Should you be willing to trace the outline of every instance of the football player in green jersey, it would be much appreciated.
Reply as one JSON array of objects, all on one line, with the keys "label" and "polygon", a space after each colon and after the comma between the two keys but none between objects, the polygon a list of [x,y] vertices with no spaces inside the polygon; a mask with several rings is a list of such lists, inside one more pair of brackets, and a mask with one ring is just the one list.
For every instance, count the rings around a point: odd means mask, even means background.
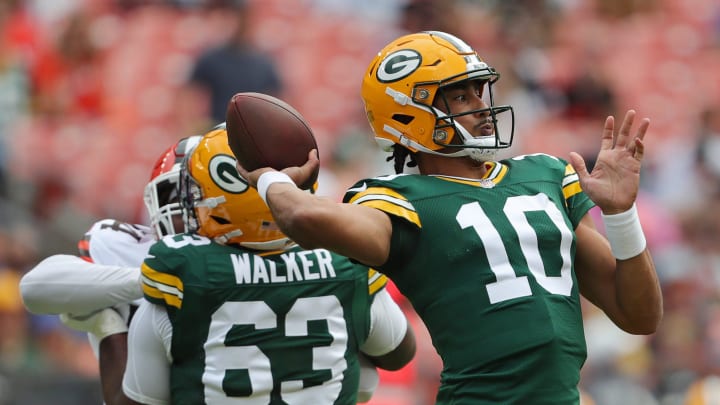
[{"label": "football player in green jersey", "polygon": [[[392,278],[425,323],[443,363],[437,404],[491,404],[576,405],[579,401],[578,385],[586,351],[581,312],[580,294],[603,310],[620,329],[633,334],[652,334],[662,318],[662,294],[635,207],[648,118],[634,130],[635,111],[628,111],[617,133],[613,116],[605,120],[599,155],[591,174],[579,154],[571,154],[568,161],[541,153],[495,161],[496,152],[512,144],[514,115],[512,107],[494,105],[492,90],[499,76],[465,41],[446,33],[430,31],[401,36],[382,49],[368,67],[361,90],[369,123],[380,146],[393,153],[397,174],[361,180],[348,190],[341,204],[300,191],[293,183],[300,184],[318,167],[317,155],[311,151],[306,165],[275,171],[266,167],[249,172],[239,169],[269,205],[279,227],[304,248],[326,248],[378,269]],[[588,212],[595,204],[602,210],[607,238],[597,230]],[[420,174],[402,174],[407,158],[411,166],[416,164]],[[504,122],[510,131],[500,131]]]},{"label": "football player in green jersey", "polygon": [[[405,366],[415,354],[415,337],[403,313],[384,288],[388,280],[383,274],[325,249],[302,250],[277,228],[267,206],[238,174],[223,125],[204,135],[182,163],[178,187],[186,233],[166,236],[152,246],[141,267],[144,302],[139,306],[127,333],[117,333],[118,313],[108,308],[90,319],[76,319],[67,324],[100,335],[100,366],[106,404],[353,404],[368,401],[377,382],[374,366],[393,371]],[[362,386],[361,373],[370,373],[369,386]]]}]

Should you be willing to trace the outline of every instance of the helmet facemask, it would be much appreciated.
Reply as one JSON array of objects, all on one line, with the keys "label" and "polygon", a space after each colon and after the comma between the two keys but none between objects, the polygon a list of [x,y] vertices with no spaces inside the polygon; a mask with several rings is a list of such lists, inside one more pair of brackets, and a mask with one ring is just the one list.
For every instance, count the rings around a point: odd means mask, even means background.
[{"label": "helmet facemask", "polygon": [[180,204],[182,208],[182,216],[186,232],[191,233],[197,233],[199,227],[199,223],[196,216],[194,208],[196,203],[202,200],[201,190],[193,178],[188,175],[187,166],[187,156],[183,163],[180,171],[179,180],[179,192]]},{"label": "helmet facemask", "polygon": [[191,136],[182,139],[163,153],[157,161],[151,174],[151,179],[145,187],[143,198],[148,213],[151,226],[154,230],[157,238],[182,232],[185,230],[180,228],[180,220],[182,216],[182,211],[178,196],[178,190],[179,174],[182,160],[199,142],[201,136]]},{"label": "helmet facemask", "polygon": [[162,174],[146,185],[144,195],[144,201],[150,215],[151,226],[155,231],[157,236],[161,237],[183,232],[183,229],[175,229],[173,218],[182,217],[182,210],[178,198],[178,171],[172,171],[167,173]]},{"label": "helmet facemask", "polygon": [[[492,68],[488,67],[490,75],[483,74],[482,78],[474,78],[472,73],[460,80],[452,78],[445,83],[439,83],[432,110],[436,118],[434,130],[432,139],[434,143],[444,148],[440,153],[449,156],[467,156],[479,162],[495,159],[498,150],[511,147],[515,128],[505,131],[499,131],[499,114],[510,111],[510,125],[514,127],[514,112],[511,106],[495,106],[492,87],[499,77]],[[446,95],[453,87],[460,87],[472,81],[476,82],[479,87],[485,108],[479,108],[461,112],[453,112]],[[490,133],[486,135],[474,135],[456,119],[468,115],[481,115],[486,117],[486,121],[491,127]],[[501,134],[509,134],[505,139]]]}]

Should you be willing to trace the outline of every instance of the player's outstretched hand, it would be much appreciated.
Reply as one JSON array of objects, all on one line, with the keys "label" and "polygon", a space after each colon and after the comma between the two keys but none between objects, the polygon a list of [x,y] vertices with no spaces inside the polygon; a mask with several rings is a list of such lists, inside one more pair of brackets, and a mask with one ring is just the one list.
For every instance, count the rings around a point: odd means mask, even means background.
[{"label": "player's outstretched hand", "polygon": [[89,314],[79,315],[65,313],[60,315],[62,323],[73,329],[89,333],[95,336],[99,341],[108,336],[115,334],[127,332],[128,328],[126,321],[120,313],[111,308],[106,308]]},{"label": "player's outstretched hand", "polygon": [[569,159],[577,172],[581,186],[585,192],[606,215],[623,212],[631,208],[635,201],[638,193],[641,164],[644,154],[644,138],[650,123],[648,118],[643,119],[636,131],[632,134],[632,129],[636,114],[635,110],[628,110],[616,135],[614,116],[607,117],[602,134],[600,150],[592,172],[588,172],[584,159],[577,152],[571,152]]},{"label": "player's outstretched hand", "polygon": [[[282,172],[288,175],[296,185],[302,185],[306,183],[314,176],[316,177],[319,167],[319,160],[317,150],[313,149],[308,154],[308,161],[301,166],[289,167],[282,170]],[[273,171],[274,169],[267,167],[257,169],[252,171],[248,171],[241,166],[239,161],[236,166],[239,173],[244,179],[246,179],[251,187],[257,188],[257,183],[260,175],[268,171]]]}]

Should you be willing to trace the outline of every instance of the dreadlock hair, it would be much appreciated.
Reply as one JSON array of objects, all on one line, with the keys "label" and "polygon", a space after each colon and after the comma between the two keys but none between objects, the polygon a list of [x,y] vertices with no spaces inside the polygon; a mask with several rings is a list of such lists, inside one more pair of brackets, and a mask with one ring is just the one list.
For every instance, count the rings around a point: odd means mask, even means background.
[{"label": "dreadlock hair", "polygon": [[415,159],[415,154],[410,152],[410,150],[398,144],[394,144],[391,156],[387,157],[386,161],[390,161],[394,160],[394,167],[396,174],[400,174],[404,172],[403,171],[407,157],[409,156],[409,160],[406,167],[416,167],[417,163]]}]

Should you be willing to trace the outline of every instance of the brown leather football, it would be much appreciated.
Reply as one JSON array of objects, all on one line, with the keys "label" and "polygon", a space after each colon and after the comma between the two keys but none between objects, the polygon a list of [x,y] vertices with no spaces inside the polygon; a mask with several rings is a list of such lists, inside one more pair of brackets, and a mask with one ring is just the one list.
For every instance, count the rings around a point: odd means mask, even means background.
[{"label": "brown leather football", "polygon": [[[278,170],[294,166],[301,166],[307,161],[310,150],[319,148],[310,126],[298,111],[287,103],[275,97],[260,93],[244,92],[235,94],[228,104],[226,115],[226,123],[229,145],[239,163],[248,171],[264,167],[271,167]],[[311,179],[300,187],[307,190],[316,182],[317,171]]]}]

